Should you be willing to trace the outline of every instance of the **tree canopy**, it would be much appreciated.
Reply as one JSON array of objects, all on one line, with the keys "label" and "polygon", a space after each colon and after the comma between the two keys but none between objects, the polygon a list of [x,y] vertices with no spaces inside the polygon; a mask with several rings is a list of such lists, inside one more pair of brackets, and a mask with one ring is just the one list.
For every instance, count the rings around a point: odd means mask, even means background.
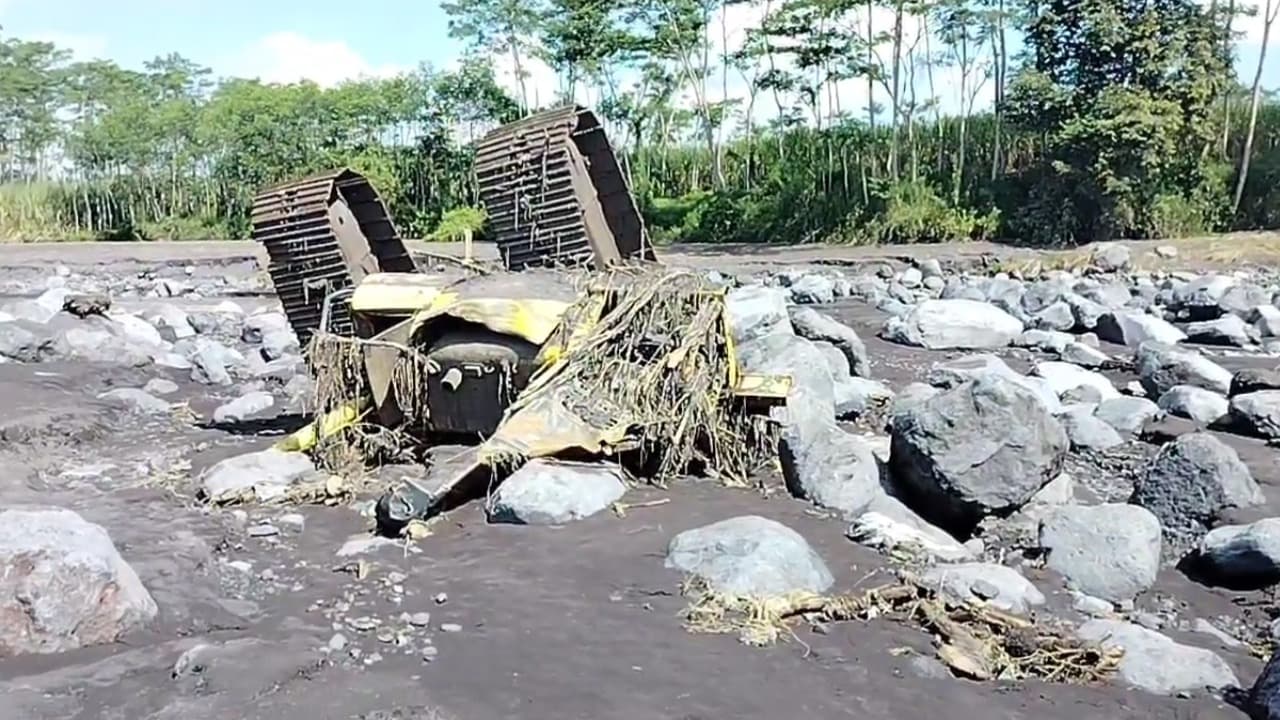
[{"label": "tree canopy", "polygon": [[[103,60],[80,60],[53,44],[0,35],[0,239],[244,237],[250,200],[259,186],[346,165],[370,176],[406,236],[448,235],[450,221],[478,217],[470,145],[483,131],[544,107],[588,97],[610,132],[655,240],[712,242],[905,242],[997,237],[1035,243],[1069,243],[1121,237],[1155,237],[1280,225],[1279,115],[1260,84],[1266,41],[1253,87],[1241,87],[1234,66],[1243,4],[1168,0],[449,0],[449,32],[467,45],[467,57],[449,72],[423,67],[396,77],[353,80],[334,87],[219,77],[176,52],[131,69]],[[535,69],[547,67],[558,78],[554,92],[535,87]],[[1280,0],[1269,0],[1259,14],[1270,31]]]}]

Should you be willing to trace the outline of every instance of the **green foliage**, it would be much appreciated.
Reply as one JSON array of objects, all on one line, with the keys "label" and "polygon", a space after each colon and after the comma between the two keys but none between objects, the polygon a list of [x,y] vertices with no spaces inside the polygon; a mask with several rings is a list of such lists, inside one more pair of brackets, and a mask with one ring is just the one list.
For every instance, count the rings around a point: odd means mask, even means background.
[{"label": "green foliage", "polygon": [[433,240],[446,242],[451,241],[459,241],[469,236],[477,236],[483,228],[487,217],[485,210],[477,207],[458,207],[444,213],[437,227],[428,237]]},{"label": "green foliage", "polygon": [[[472,142],[494,125],[512,121],[552,98],[531,98],[525,80],[532,59],[546,61],[560,80],[560,99],[594,97],[654,242],[939,242],[985,238],[1061,244],[1117,237],[1169,237],[1227,228],[1280,227],[1280,105],[1263,105],[1239,214],[1229,212],[1235,161],[1242,155],[1249,93],[1231,80],[1225,17],[1237,5],[1190,0],[932,0],[907,2],[820,0],[451,0],[442,6],[469,53],[449,72],[428,70],[322,88],[310,83],[271,85],[243,79],[212,80],[209,70],[173,53],[128,70],[106,61],[76,62],[53,44],[0,37],[0,239],[175,239],[248,236],[251,197],[266,184],[348,165],[371,178],[404,236],[455,237],[478,224]],[[742,11],[763,16],[734,52],[720,53],[725,14]],[[495,59],[515,66],[517,82],[510,93],[495,78]],[[1025,39],[1025,57],[1010,60],[1007,48],[1016,33]],[[989,89],[997,100],[991,111],[973,105]],[[725,88],[745,87],[745,97],[721,100]]]},{"label": "green foliage", "polygon": [[1204,227],[1213,214],[1202,196],[1210,182],[1203,158],[1215,139],[1214,107],[1221,90],[1230,82],[1229,65],[1212,17],[1192,0],[1167,0],[1138,5],[1119,0],[1054,0],[1038,5],[1026,31],[1031,61],[1009,89],[1009,119],[1026,131],[1041,133],[1047,142],[1043,157],[1025,176],[1037,184],[1028,190],[1028,212],[1012,226],[1018,234],[1061,242],[1083,242],[1121,237],[1147,237]]},{"label": "green foliage", "polygon": [[994,210],[981,214],[969,209],[950,206],[930,185],[917,181],[900,181],[875,190],[870,219],[852,233],[851,239],[856,242],[896,244],[901,243],[934,243],[959,242],[988,239],[994,235],[999,226],[999,213]]}]

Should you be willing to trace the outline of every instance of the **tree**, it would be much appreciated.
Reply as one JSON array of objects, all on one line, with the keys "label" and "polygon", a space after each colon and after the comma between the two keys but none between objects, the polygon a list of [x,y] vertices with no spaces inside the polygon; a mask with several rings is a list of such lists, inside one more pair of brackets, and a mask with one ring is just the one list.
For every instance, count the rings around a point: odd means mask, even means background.
[{"label": "tree", "polygon": [[1031,170],[1029,210],[1022,218],[1022,231],[1064,240],[1085,241],[1114,237],[1168,234],[1174,214],[1183,225],[1191,218],[1198,224],[1210,223],[1218,208],[1197,205],[1210,179],[1200,160],[1202,148],[1213,141],[1212,107],[1230,72],[1221,51],[1220,32],[1209,13],[1191,0],[1157,0],[1139,5],[1116,0],[1048,0],[1036,8],[1027,28],[1029,59],[1009,90],[1009,118],[1046,139],[1045,159]]},{"label": "tree", "polygon": [[1258,61],[1251,89],[1250,112],[1248,127],[1241,156],[1231,208],[1232,216],[1238,212],[1248,175],[1256,129],[1257,119],[1261,98],[1261,80],[1272,28],[1280,9],[1280,0],[1266,0],[1263,16],[1263,31]]},{"label": "tree", "polygon": [[452,37],[470,41],[473,49],[493,53],[504,52],[510,55],[513,65],[513,71],[520,90],[521,109],[525,112],[532,110],[527,85],[528,74],[525,64],[534,49],[534,41],[546,16],[538,0],[449,0],[441,3],[441,7],[449,17],[449,30]]}]

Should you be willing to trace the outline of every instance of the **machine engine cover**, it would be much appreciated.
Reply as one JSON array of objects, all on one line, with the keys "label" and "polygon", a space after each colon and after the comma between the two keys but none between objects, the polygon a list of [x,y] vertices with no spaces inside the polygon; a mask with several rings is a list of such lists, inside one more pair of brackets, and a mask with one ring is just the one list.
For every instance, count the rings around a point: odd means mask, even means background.
[{"label": "machine engine cover", "polygon": [[481,328],[469,329],[448,332],[432,343],[426,355],[434,367],[425,380],[431,430],[444,434],[492,435],[511,402],[527,384],[534,369],[538,347],[522,339]]}]

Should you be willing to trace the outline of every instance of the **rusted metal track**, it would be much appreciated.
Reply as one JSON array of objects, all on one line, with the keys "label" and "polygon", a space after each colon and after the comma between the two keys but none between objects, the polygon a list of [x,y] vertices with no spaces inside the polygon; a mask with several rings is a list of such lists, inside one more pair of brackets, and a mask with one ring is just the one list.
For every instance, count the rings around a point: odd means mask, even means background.
[{"label": "rusted metal track", "polygon": [[536,114],[497,129],[483,138],[477,146],[476,169],[480,198],[487,211],[489,226],[508,269],[551,264],[575,264],[593,260],[599,268],[630,259],[653,259],[653,252],[631,192],[602,126],[592,112],[576,105]]},{"label": "rusted metal track", "polygon": [[[304,348],[319,326],[325,297],[330,292],[355,285],[368,274],[379,272],[413,272],[416,268],[376,191],[363,176],[345,168],[268,188],[257,194],[251,213],[253,239],[263,244],[269,256],[268,271],[291,325]],[[331,309],[330,330],[345,334],[352,333],[352,320],[342,304]]]}]

